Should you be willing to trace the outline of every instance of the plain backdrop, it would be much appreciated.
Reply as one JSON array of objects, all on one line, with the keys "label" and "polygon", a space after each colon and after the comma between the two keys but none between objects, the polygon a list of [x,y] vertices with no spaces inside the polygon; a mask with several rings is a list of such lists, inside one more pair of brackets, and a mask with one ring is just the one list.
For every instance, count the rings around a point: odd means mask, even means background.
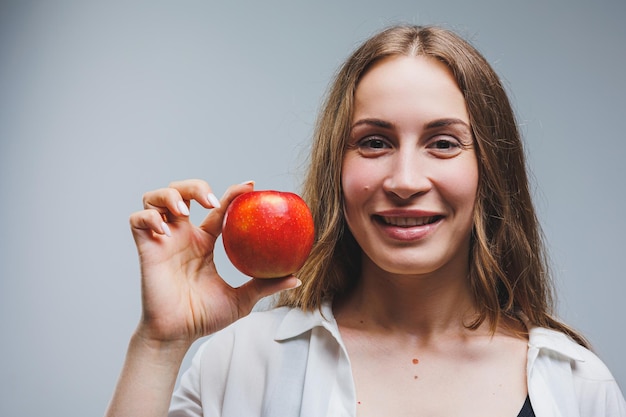
[{"label": "plain backdrop", "polygon": [[[103,414],[123,361],[127,343],[140,314],[139,271],[128,223],[129,214],[142,208],[141,194],[179,179],[200,178],[209,181],[218,197],[231,184],[253,179],[259,189],[299,190],[316,113],[330,79],[343,59],[368,35],[393,23],[439,24],[455,30],[475,44],[493,65],[509,90],[526,142],[536,205],[549,245],[559,292],[559,315],[586,334],[621,385],[626,388],[625,334],[625,257],[626,101],[626,3],[622,0],[501,1],[491,0],[293,1],[8,1],[0,1],[0,299],[0,416],[77,416]],[[217,267],[234,286],[246,280],[230,266],[218,242]],[[192,217],[197,223],[206,212],[194,204]]]}]

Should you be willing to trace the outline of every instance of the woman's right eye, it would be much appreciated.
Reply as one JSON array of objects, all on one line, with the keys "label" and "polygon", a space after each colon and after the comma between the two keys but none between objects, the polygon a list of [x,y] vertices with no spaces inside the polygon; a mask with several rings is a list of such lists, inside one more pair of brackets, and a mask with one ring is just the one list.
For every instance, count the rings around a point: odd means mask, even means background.
[{"label": "woman's right eye", "polygon": [[366,146],[372,148],[376,148],[378,149],[386,147],[386,145],[384,141],[380,139],[370,139],[366,140]]},{"label": "woman's right eye", "polygon": [[362,139],[356,144],[361,152],[370,154],[379,152],[384,151],[391,148],[391,146],[387,140],[381,137],[375,136],[370,136]]}]

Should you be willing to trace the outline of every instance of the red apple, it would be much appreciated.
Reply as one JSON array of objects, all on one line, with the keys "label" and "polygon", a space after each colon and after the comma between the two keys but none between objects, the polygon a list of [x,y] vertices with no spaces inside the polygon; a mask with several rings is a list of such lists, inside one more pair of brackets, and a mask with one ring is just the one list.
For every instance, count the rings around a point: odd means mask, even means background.
[{"label": "red apple", "polygon": [[301,268],[310,253],[314,239],[314,226],[312,216],[308,206],[299,196],[293,193],[268,190],[247,192],[236,197],[228,207],[223,225],[222,238],[226,254],[234,266],[244,274],[256,278],[275,278],[288,276]]}]

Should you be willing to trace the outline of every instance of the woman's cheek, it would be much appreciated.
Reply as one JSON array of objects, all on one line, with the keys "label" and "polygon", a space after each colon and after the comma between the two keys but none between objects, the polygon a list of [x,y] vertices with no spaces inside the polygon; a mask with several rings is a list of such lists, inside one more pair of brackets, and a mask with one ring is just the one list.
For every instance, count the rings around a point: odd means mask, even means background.
[{"label": "woman's cheek", "polygon": [[374,187],[373,180],[376,176],[376,166],[373,164],[365,164],[358,158],[348,157],[344,160],[344,164],[342,174],[342,186],[344,194],[344,197],[355,198],[359,198],[366,197]]},{"label": "woman's cheek", "polygon": [[360,180],[352,176],[353,177],[347,178],[343,181],[343,190],[344,198],[347,203],[358,204],[362,203],[366,200],[370,193],[372,188],[367,179]]}]

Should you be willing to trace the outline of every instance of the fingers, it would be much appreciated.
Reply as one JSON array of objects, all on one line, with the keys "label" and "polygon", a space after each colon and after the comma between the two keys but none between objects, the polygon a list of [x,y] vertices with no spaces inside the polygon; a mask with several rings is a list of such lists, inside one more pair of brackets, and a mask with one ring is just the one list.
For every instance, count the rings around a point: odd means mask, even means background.
[{"label": "fingers", "polygon": [[188,220],[190,203],[193,199],[206,209],[215,209],[205,219],[199,227],[216,237],[220,235],[225,209],[238,194],[253,190],[254,181],[248,181],[228,188],[221,201],[214,195],[211,188],[207,182],[197,179],[186,180],[173,182],[167,187],[147,192],[143,197],[144,210],[133,214],[130,219],[131,227],[136,231],[149,230],[157,234],[170,236],[171,232],[167,223]]},{"label": "fingers", "polygon": [[202,180],[194,179],[189,180],[179,181],[170,183],[169,187],[178,190],[180,194],[185,201],[195,200],[201,205],[206,208],[218,208],[221,206],[220,202],[213,193],[208,183]]},{"label": "fingers", "polygon": [[171,236],[171,232],[169,227],[161,215],[157,210],[151,209],[133,213],[130,217],[129,221],[134,234],[145,232],[153,232],[159,235],[164,235]]},{"label": "fingers", "polygon": [[153,209],[164,216],[169,221],[175,221],[189,216],[189,205],[191,200],[195,200],[201,205],[206,208],[211,208],[220,207],[220,203],[211,190],[210,186],[205,181],[199,180],[186,180],[171,183],[168,187],[148,192],[143,196],[143,204],[145,209]]},{"label": "fingers", "polygon": [[253,190],[254,186],[254,181],[248,181],[240,184],[230,186],[223,195],[220,202],[221,206],[206,217],[200,226],[200,228],[216,237],[221,233],[223,222],[227,207],[229,206],[233,199],[239,195]]}]

